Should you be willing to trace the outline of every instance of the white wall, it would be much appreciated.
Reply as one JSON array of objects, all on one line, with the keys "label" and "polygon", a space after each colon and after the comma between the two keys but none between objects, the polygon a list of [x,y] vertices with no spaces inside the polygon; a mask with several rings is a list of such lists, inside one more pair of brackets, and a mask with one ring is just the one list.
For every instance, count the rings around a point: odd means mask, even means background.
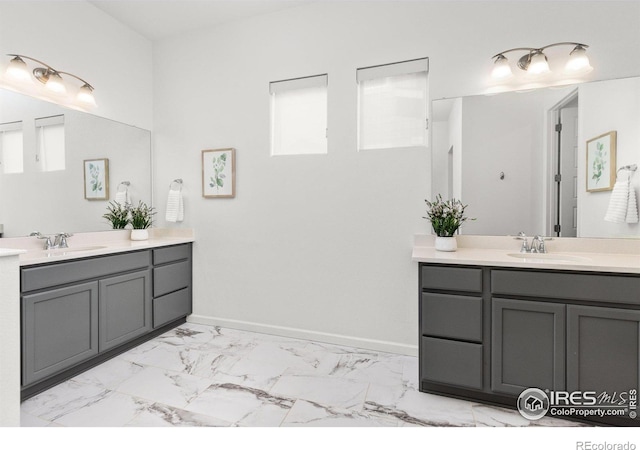
[{"label": "white wall", "polygon": [[10,0],[0,2],[0,73],[3,73],[10,58],[6,54],[22,54],[42,61],[59,70],[72,73],[88,81],[95,89],[94,93],[98,106],[91,113],[147,129],[152,129],[152,43],[85,1],[26,1]]},{"label": "white wall", "polygon": [[462,175],[463,127],[462,129],[463,121],[462,98],[456,98],[454,101],[451,113],[449,116],[449,137],[450,147],[453,147],[453,153],[452,157],[453,161],[453,167],[452,174],[453,178],[452,185],[452,197],[458,199],[462,198]]},{"label": "white wall", "polygon": [[[426,56],[430,58],[430,93],[433,99],[478,94],[486,89],[492,54],[508,48],[571,40],[588,42],[592,66],[591,80],[640,75],[640,4],[636,2],[321,2],[159,42],[153,45],[86,2],[42,2],[4,1],[0,3],[0,53],[24,53],[86,78],[96,86],[97,114],[146,128],[153,126],[157,159],[155,191],[161,217],[170,180],[184,177],[187,220],[181,225],[196,228],[194,313],[204,319],[248,328],[255,325],[276,332],[322,337],[372,346],[411,351],[417,342],[417,266],[409,260],[413,233],[430,232],[423,218],[424,198],[430,198],[429,154],[418,151],[401,152],[391,165],[386,152],[355,153],[356,111],[355,68]],[[329,72],[329,155],[282,158],[269,158],[268,82],[280,79]],[[238,149],[238,195],[233,201],[201,198],[200,149],[232,146]]]},{"label": "white wall", "polygon": [[[474,96],[462,98],[463,129],[462,146],[462,185],[461,200],[468,205],[467,214],[477,220],[466,222],[463,234],[498,235],[515,235],[521,230],[530,236],[540,233],[539,224],[542,211],[538,204],[542,192],[536,188],[542,184],[542,169],[541,164],[544,148],[542,144],[542,99],[538,91],[531,93],[507,93],[496,96]],[[504,179],[500,179],[500,173],[504,173]]]},{"label": "white wall", "polygon": [[[151,199],[151,132],[114,121],[70,109],[5,90],[0,90],[0,103],[8,107],[0,109],[0,123],[23,121],[24,173],[4,174],[0,169],[0,223],[4,225],[4,237],[26,236],[36,230],[49,235],[63,231],[76,233],[111,229],[111,225],[102,217],[108,205],[106,200],[89,201],[84,198],[84,185],[83,160],[108,158],[109,162],[109,200],[114,200],[120,182],[127,181],[131,183],[129,191],[135,205],[140,199],[150,205]],[[34,157],[37,151],[35,119],[55,115],[64,115],[65,139],[65,170],[42,172]]]},{"label": "white wall", "polygon": [[[431,98],[454,97],[484,91],[494,53],[507,48],[571,40],[588,42],[595,70],[591,75],[595,79],[639,74],[640,3],[529,2],[361,2],[317,3],[162,41],[154,46],[154,121],[157,164],[156,195],[162,216],[169,183],[176,176],[185,179],[185,227],[193,227],[197,233],[194,270],[194,320],[409,352],[417,345],[417,265],[410,260],[412,235],[431,231],[423,219],[424,199],[430,197],[430,157],[427,151],[356,152],[356,68],[429,56]],[[329,76],[329,155],[269,158],[269,81],[328,72]],[[237,151],[237,197],[231,200],[202,199],[200,155],[201,149],[235,147]]]},{"label": "white wall", "polygon": [[[604,82],[602,83],[591,83],[579,86],[579,119],[578,172],[578,230],[580,237],[606,236],[619,237],[640,236],[640,224],[613,223],[604,221],[605,217],[612,191],[586,192],[586,141],[613,130],[617,131],[616,169],[622,166],[633,164],[640,166],[640,125],[637,120],[640,115],[640,78]],[[638,197],[640,189],[640,174],[637,170],[631,179],[631,185]],[[621,172],[621,177],[626,172]]]},{"label": "white wall", "polygon": [[432,165],[433,173],[431,183],[431,189],[436,196],[440,192],[445,199],[449,197],[448,188],[448,183],[449,179],[448,172],[448,154],[451,147],[449,141],[449,121],[431,121]]}]

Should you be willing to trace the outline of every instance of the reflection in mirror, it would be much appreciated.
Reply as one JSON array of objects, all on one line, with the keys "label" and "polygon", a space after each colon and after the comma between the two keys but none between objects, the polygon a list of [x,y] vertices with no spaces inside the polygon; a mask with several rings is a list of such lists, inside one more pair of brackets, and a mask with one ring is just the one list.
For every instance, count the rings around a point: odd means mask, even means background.
[{"label": "reflection in mirror", "polygon": [[[586,142],[611,131],[617,133],[617,151],[613,159],[614,169],[630,164],[640,164],[640,77],[587,83],[561,88],[535,90],[521,93],[513,92],[490,96],[474,96],[433,101],[432,109],[432,197],[441,192],[444,198],[458,198],[468,205],[468,215],[478,220],[466,222],[460,233],[486,235],[515,235],[521,230],[530,236],[538,234],[565,237],[640,237],[640,226],[636,223],[612,223],[604,220],[613,191],[586,192],[587,169]],[[630,187],[637,192],[640,187],[640,176],[636,173],[631,179]]]},{"label": "reflection in mirror", "polygon": [[[62,232],[83,232],[109,230],[110,226],[102,217],[110,200],[115,200],[119,185],[124,181],[130,182],[128,190],[131,201],[137,204],[139,200],[151,205],[151,137],[149,131],[43,101],[0,88],[0,219],[4,232],[3,237],[25,236],[36,230],[46,234]],[[108,200],[85,200],[84,161],[108,158],[109,172],[107,182],[110,186]]]}]

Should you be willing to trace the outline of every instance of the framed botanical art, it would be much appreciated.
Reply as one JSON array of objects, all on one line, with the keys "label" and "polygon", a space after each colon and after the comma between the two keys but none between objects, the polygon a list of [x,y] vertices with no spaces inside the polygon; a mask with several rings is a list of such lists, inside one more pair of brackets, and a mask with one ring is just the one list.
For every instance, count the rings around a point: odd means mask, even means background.
[{"label": "framed botanical art", "polygon": [[617,135],[616,131],[611,131],[586,141],[586,188],[588,192],[592,192],[612,190],[615,182],[616,174],[616,145]]},{"label": "framed botanical art", "polygon": [[109,161],[106,157],[102,159],[84,160],[84,198],[88,200],[109,200]]},{"label": "framed botanical art", "polygon": [[202,195],[206,198],[231,198],[235,197],[235,149],[231,148],[208,150],[202,150]]}]

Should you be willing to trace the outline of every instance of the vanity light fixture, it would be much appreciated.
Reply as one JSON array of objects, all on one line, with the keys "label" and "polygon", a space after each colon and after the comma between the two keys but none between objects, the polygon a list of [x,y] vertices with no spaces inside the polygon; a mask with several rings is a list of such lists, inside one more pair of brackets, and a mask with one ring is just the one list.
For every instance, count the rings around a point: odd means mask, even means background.
[{"label": "vanity light fixture", "polygon": [[493,56],[494,64],[492,75],[493,79],[502,80],[511,77],[513,74],[508,60],[504,55],[510,52],[527,52],[517,60],[517,67],[530,75],[536,76],[551,72],[550,71],[547,55],[545,55],[544,50],[551,47],[567,45],[574,47],[565,66],[565,74],[580,75],[588,73],[593,69],[590,64],[586,52],[588,45],[572,42],[562,42],[548,45],[538,48],[531,48],[527,47],[515,48],[503,51]]},{"label": "vanity light fixture", "polygon": [[37,67],[33,69],[32,74],[39,82],[43,83],[46,89],[51,92],[58,95],[66,95],[67,91],[63,79],[61,75],[68,75],[78,80],[83,84],[79,89],[76,97],[76,101],[84,105],[97,106],[93,93],[94,88],[87,82],[81,78],[71,73],[57,70],[45,63],[36,59],[24,55],[12,54],[7,55],[12,57],[6,70],[5,75],[12,80],[20,82],[28,82],[32,81],[25,59],[32,61],[44,67]]}]

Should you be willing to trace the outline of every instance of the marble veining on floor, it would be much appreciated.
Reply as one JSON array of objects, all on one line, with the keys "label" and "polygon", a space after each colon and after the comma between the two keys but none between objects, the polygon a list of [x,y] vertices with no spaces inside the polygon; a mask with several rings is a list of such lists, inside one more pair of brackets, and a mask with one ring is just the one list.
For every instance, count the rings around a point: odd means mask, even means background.
[{"label": "marble veining on floor", "polygon": [[187,323],[23,402],[21,408],[22,426],[117,427],[203,426],[288,427],[335,426],[358,427],[453,426],[575,426],[580,424],[548,417],[532,423],[522,418],[517,411],[418,392],[418,360],[412,357],[230,329]]}]

